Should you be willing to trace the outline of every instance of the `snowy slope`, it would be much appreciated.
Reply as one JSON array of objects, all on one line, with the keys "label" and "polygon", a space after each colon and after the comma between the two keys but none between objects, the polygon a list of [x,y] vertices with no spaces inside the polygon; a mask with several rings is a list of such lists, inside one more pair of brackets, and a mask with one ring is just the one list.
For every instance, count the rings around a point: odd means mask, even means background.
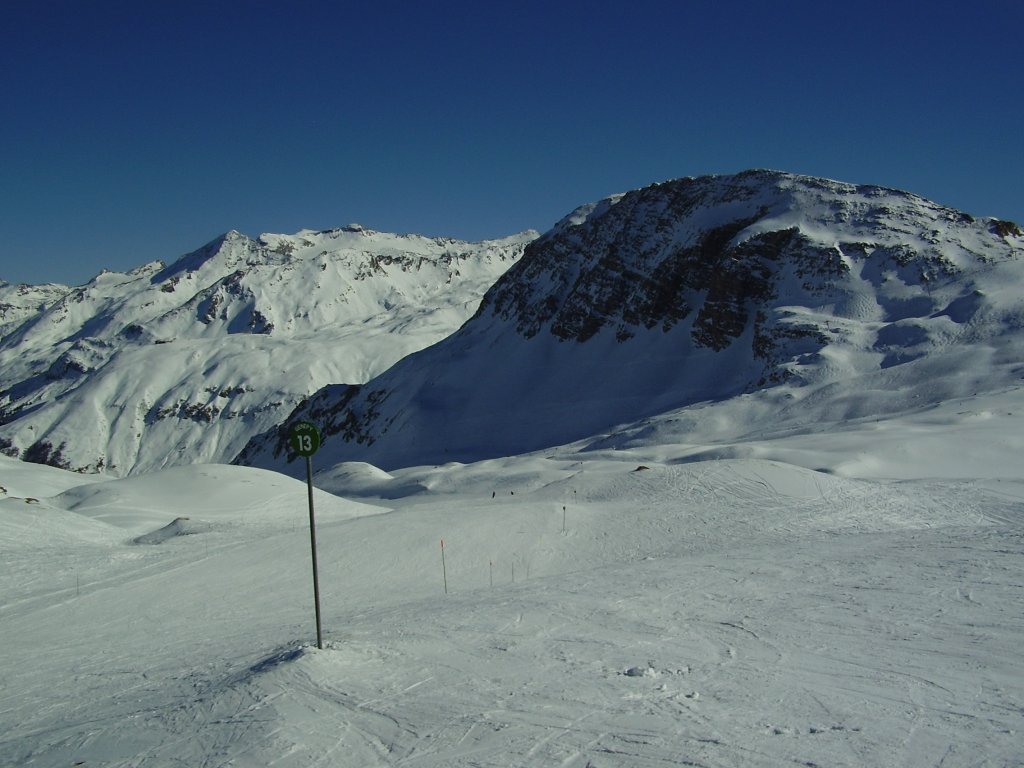
[{"label": "snowy slope", "polygon": [[[904,452],[931,461],[924,476],[909,462],[887,482],[812,471],[781,462],[750,459],[690,462],[680,446],[567,449],[549,457],[531,456],[385,472],[366,465],[320,466],[319,487],[358,494],[361,504],[317,493],[319,559],[327,648],[315,649],[304,487],[296,481],[250,468],[201,466],[61,489],[47,468],[6,461],[0,468],[24,494],[37,481],[56,492],[33,505],[12,497],[0,502],[0,542],[7,574],[0,586],[0,764],[38,766],[394,766],[710,766],[1019,765],[1024,714],[1024,663],[1019,652],[1024,576],[1024,489],[1016,457],[976,460],[961,450],[954,413],[934,417],[930,442],[912,419],[891,418],[887,428],[905,436]],[[830,436],[827,455],[847,466],[877,445],[871,432],[853,429]],[[27,546],[13,510],[30,509],[51,531]],[[193,527],[157,545],[131,542],[184,516]],[[988,421],[992,439],[1018,440],[1020,416]],[[1004,413],[1014,402],[994,397],[984,405]]]},{"label": "snowy slope", "polygon": [[255,241],[233,231],[169,266],[153,262],[126,274],[105,272],[34,314],[0,340],[0,447],[9,455],[75,469],[102,470],[119,475],[166,466],[230,459],[257,433],[282,420],[299,401],[327,383],[366,381],[407,354],[449,335],[473,313],[485,289],[518,258],[533,233],[481,243],[380,233],[354,225],[324,232],[303,231],[295,235],[264,235]]},{"label": "snowy slope", "polygon": [[[366,461],[385,468],[481,459],[544,449],[597,435],[637,433],[652,419],[682,421],[674,441],[684,441],[688,416],[668,416],[678,409],[745,395],[751,403],[746,431],[825,428],[846,420],[894,414],[984,392],[1019,387],[1024,373],[1024,239],[1016,225],[954,211],[905,192],[766,171],[753,171],[734,176],[682,179],[648,187],[581,208],[527,248],[525,255],[485,296],[475,317],[451,337],[404,360],[360,388],[328,386],[291,416],[320,423],[327,436],[325,462]],[[239,462],[285,469],[288,457],[278,428],[250,442]]]}]

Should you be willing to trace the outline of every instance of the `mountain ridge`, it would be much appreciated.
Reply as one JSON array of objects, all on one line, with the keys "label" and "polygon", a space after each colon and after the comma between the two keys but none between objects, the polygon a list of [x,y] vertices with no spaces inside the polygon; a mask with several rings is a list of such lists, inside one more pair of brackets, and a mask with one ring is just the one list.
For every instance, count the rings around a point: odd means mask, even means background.
[{"label": "mountain ridge", "polygon": [[319,232],[305,230],[295,235],[266,234],[255,240],[232,230],[169,265],[154,261],[126,273],[102,272],[84,286],[53,291],[54,301],[25,313],[18,325],[0,339],[0,450],[17,457],[87,471],[101,470],[122,474],[193,461],[229,461],[252,434],[282,418],[297,402],[331,381],[364,382],[410,352],[448,335],[472,313],[481,294],[520,254],[533,231],[479,244],[451,239],[396,235],[353,227]]},{"label": "mountain ridge", "polygon": [[[856,413],[854,386],[915,390],[914,371],[927,371],[933,390],[915,395],[927,402],[962,391],[969,376],[944,385],[941,363],[987,356],[998,365],[972,386],[1013,386],[1020,341],[1021,229],[1011,222],[975,217],[898,190],[765,170],[674,179],[579,206],[542,235],[532,232],[481,242],[378,232],[360,225],[249,237],[233,229],[170,264],[151,262],[125,273],[102,272],[84,286],[0,287],[5,332],[0,338],[0,451],[20,458],[88,471],[128,474],[182,463],[235,460],[290,470],[282,430],[297,417],[322,421],[327,461],[374,461],[387,468],[541,450],[579,439],[610,445],[646,432],[669,434],[676,410],[747,394],[762,404],[750,412],[763,420],[765,407],[803,424],[797,403],[820,402],[827,413]],[[910,403],[894,396],[892,408]]]},{"label": "mountain ridge", "polygon": [[[1021,230],[1011,223],[976,218],[905,192],[757,169],[732,176],[687,178],[656,184],[580,208],[527,247],[523,258],[486,292],[475,315],[454,335],[405,359],[358,390],[333,388],[313,397],[289,419],[320,418],[327,434],[324,462],[366,461],[388,469],[455,460],[464,462],[554,447],[698,403],[761,391],[799,399],[844,381],[882,387],[899,379],[891,371],[920,359],[920,368],[967,345],[995,345],[1011,366],[1020,345]],[[287,451],[280,434],[268,433],[252,441],[237,461],[285,468]],[[1008,368],[1000,382],[1014,380]]]}]

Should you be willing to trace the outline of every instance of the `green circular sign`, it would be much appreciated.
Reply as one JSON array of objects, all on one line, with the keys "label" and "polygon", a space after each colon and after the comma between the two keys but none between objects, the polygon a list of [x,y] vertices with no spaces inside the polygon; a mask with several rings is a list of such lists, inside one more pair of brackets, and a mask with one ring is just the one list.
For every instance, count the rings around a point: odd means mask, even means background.
[{"label": "green circular sign", "polygon": [[316,426],[309,422],[299,422],[291,426],[289,437],[289,441],[292,449],[297,455],[307,457],[311,456],[317,451],[321,444],[321,438],[320,433]]}]

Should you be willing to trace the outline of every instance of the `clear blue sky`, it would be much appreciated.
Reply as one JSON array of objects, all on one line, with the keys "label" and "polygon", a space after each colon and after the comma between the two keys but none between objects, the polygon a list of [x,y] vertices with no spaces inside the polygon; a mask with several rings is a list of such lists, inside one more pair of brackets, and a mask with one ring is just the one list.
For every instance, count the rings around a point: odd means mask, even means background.
[{"label": "clear blue sky", "polygon": [[579,204],[669,178],[765,167],[906,189],[972,213],[1024,222],[1024,4],[1018,0],[848,2],[669,0],[467,2],[166,0],[7,0],[0,11],[0,276],[10,282],[84,282],[104,268],[124,271],[153,259],[170,261],[232,228],[252,235],[360,223],[376,229],[480,239],[547,227]]}]

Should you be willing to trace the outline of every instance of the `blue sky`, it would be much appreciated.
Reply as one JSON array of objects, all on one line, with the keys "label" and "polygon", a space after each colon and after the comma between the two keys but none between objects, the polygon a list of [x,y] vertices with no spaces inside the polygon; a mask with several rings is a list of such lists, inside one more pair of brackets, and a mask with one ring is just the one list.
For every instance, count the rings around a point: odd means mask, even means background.
[{"label": "blue sky", "polygon": [[851,3],[717,0],[472,3],[162,0],[10,0],[0,13],[0,278],[12,282],[83,283],[104,268],[124,271],[154,259],[170,261],[232,228],[250,234],[331,228],[356,221],[374,229],[480,239],[548,227],[577,205],[668,178],[765,167],[906,189],[977,215],[991,215],[1024,223],[1024,4],[1016,0],[855,2]]}]

